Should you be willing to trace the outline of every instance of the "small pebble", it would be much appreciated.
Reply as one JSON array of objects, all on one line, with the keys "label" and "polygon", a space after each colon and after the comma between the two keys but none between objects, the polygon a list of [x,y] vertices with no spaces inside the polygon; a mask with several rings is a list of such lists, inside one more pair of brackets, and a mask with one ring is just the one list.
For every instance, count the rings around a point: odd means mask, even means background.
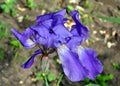
[{"label": "small pebble", "polygon": [[26,11],[26,9],[19,6],[21,5],[17,4],[17,9],[22,12]]},{"label": "small pebble", "polygon": [[98,33],[97,32],[95,29],[93,32],[94,35]]},{"label": "small pebble", "polygon": [[19,84],[23,84],[23,83],[22,79],[20,82],[19,80]]},{"label": "small pebble", "polygon": [[107,42],[107,47],[110,48],[113,46],[117,45],[116,44],[111,42]]},{"label": "small pebble", "polygon": [[100,32],[99,30],[100,34],[105,34],[107,32],[104,30],[100,30]]},{"label": "small pebble", "polygon": [[38,80],[36,78],[32,78],[31,81],[35,81],[34,82]]},{"label": "small pebble", "polygon": [[24,17],[22,16],[20,16],[17,18],[18,22],[22,22]]}]

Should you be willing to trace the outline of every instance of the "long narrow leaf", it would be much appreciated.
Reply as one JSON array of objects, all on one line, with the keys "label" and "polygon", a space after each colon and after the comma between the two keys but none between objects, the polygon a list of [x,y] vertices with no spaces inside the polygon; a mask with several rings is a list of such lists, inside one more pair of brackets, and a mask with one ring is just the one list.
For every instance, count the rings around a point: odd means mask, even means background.
[{"label": "long narrow leaf", "polygon": [[102,19],[105,20],[113,22],[120,24],[120,18],[111,17],[105,16],[97,16],[97,17]]}]

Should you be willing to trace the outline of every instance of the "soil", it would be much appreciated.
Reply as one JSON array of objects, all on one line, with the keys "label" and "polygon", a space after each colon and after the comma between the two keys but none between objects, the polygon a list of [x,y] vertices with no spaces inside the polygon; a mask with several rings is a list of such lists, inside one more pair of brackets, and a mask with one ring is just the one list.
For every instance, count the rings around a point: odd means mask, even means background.
[{"label": "soil", "polygon": [[[86,25],[89,29],[91,34],[90,35],[89,39],[86,41],[85,46],[88,47],[95,49],[98,54],[98,58],[100,59],[104,66],[104,69],[103,74],[114,74],[114,78],[113,79],[106,82],[109,86],[120,86],[120,70],[115,69],[112,64],[115,63],[120,65],[120,24],[113,23],[108,21],[104,21],[92,15],[93,21],[86,24]],[[32,68],[25,70],[20,67],[21,64],[27,60],[36,49],[37,48],[30,49],[18,48],[14,49],[13,47],[9,45],[9,41],[15,39],[15,38],[11,33],[9,38],[5,39],[0,39],[0,43],[1,45],[4,49],[4,59],[0,61],[0,86],[44,86],[44,85],[43,81],[36,81],[35,78],[35,70],[39,69],[40,61],[38,57],[36,59],[34,66],[32,66]],[[18,0],[16,6],[15,4],[15,8],[19,11],[18,15],[14,17],[9,14],[8,14],[1,12],[0,15],[0,20],[4,21],[6,25],[10,25],[11,27],[15,28],[20,31],[22,31],[29,26],[35,23],[35,19],[37,15],[48,13],[58,9],[62,9],[66,7],[66,6],[70,4],[74,6],[82,6],[84,0],[75,0],[76,2],[71,4],[69,0],[68,1],[64,0],[38,0],[34,0],[37,5],[37,7],[33,10],[29,9],[26,4],[25,0]],[[90,3],[94,4],[95,7],[92,7],[88,9],[85,9],[86,13],[89,11],[93,12],[93,14],[97,15],[117,17],[120,17],[120,0],[90,0]],[[60,70],[62,73],[62,70],[61,65],[54,65],[54,60],[53,55],[50,55],[50,67],[54,73],[58,76],[60,75]],[[85,82],[80,82],[74,83],[70,81],[64,76],[61,82],[60,86],[84,86]],[[29,20],[23,19],[19,19],[21,18],[25,16],[25,15],[29,15],[30,19]],[[55,82],[50,83],[50,86],[54,86],[57,81],[53,81]],[[15,54],[16,50],[18,52],[17,56],[15,59]],[[3,0],[1,0],[0,3],[3,3]],[[21,22],[17,21],[19,20],[23,20]],[[10,30],[12,28],[8,28],[10,32]]]}]

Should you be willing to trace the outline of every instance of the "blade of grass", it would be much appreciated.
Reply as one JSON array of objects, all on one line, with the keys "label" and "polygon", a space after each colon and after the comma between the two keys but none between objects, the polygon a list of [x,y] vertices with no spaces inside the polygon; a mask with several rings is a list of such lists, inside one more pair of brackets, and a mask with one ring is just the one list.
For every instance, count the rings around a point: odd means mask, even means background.
[{"label": "blade of grass", "polygon": [[113,22],[120,24],[120,18],[111,17],[105,16],[97,16],[97,17],[102,19],[105,20]]}]

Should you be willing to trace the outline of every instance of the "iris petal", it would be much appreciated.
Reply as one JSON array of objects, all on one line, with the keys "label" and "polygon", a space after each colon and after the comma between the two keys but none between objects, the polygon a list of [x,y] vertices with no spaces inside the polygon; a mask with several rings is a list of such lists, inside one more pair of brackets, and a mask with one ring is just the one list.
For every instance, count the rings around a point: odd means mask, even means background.
[{"label": "iris petal", "polygon": [[103,67],[100,61],[96,58],[97,56],[96,52],[92,49],[90,48],[88,48],[78,47],[78,53],[79,59],[83,66],[89,71],[89,75],[88,78],[93,79],[99,74],[102,72],[103,68]]},{"label": "iris petal", "polygon": [[80,45],[82,40],[81,41],[80,37],[76,36],[72,36],[70,40],[69,39],[69,43],[68,41],[67,44],[65,45],[67,45],[69,49],[71,49],[72,52],[76,52],[77,47]]},{"label": "iris petal", "polygon": [[43,37],[38,36],[38,38],[36,35],[36,42],[39,44],[43,45],[47,48],[51,48],[50,47],[54,48],[55,47],[54,44],[54,38],[55,38],[54,34],[50,34],[49,36],[45,38]]},{"label": "iris petal", "polygon": [[79,61],[79,59],[77,55],[69,50],[69,48],[64,45],[60,46],[57,50],[59,57],[62,63],[63,69],[66,76],[72,81],[78,81],[82,80],[87,77],[88,73],[88,72],[82,65]]},{"label": "iris petal", "polygon": [[[71,29],[76,29],[76,30],[81,38],[82,38],[83,42],[88,38],[89,34],[89,30],[86,28],[88,27],[86,27],[80,22],[79,17],[79,12],[76,10],[73,11],[69,13],[72,17],[76,24],[77,25],[72,25],[75,26]],[[76,35],[76,32],[75,33]],[[73,34],[74,34],[74,33],[73,32]]]},{"label": "iris petal", "polygon": [[39,55],[37,54],[42,54],[42,51],[40,50],[36,50],[33,55],[29,58],[29,60],[25,62],[25,63],[20,66],[23,68],[29,68],[33,65],[35,56]]},{"label": "iris petal", "polygon": [[30,39],[30,36],[34,34],[33,30],[32,30],[29,28],[28,28],[22,33],[20,33],[15,30],[16,29],[11,29],[11,31],[14,35],[21,43],[25,48],[31,48],[35,46],[36,45],[35,42],[32,41],[32,39]]},{"label": "iris petal", "polygon": [[59,15],[63,16],[64,17],[66,13],[66,9],[61,10],[56,12],[54,12],[54,16]]},{"label": "iris petal", "polygon": [[47,14],[43,15],[37,16],[36,21],[37,23],[41,23],[42,22],[53,18],[54,16],[59,15],[64,16],[66,14],[66,10],[64,9],[65,10],[60,10],[60,11]]},{"label": "iris petal", "polygon": [[72,35],[65,27],[64,25],[60,24],[56,25],[53,29],[54,33],[59,36],[63,38],[71,37]]},{"label": "iris petal", "polygon": [[40,24],[44,25],[44,27],[48,28],[46,29],[51,29],[52,25],[53,19],[49,19],[49,20],[44,21]]},{"label": "iris petal", "polygon": [[37,25],[29,27],[37,33],[35,34],[38,34],[43,37],[45,37],[45,38],[49,36],[49,31],[45,26],[41,24],[42,25]]}]

